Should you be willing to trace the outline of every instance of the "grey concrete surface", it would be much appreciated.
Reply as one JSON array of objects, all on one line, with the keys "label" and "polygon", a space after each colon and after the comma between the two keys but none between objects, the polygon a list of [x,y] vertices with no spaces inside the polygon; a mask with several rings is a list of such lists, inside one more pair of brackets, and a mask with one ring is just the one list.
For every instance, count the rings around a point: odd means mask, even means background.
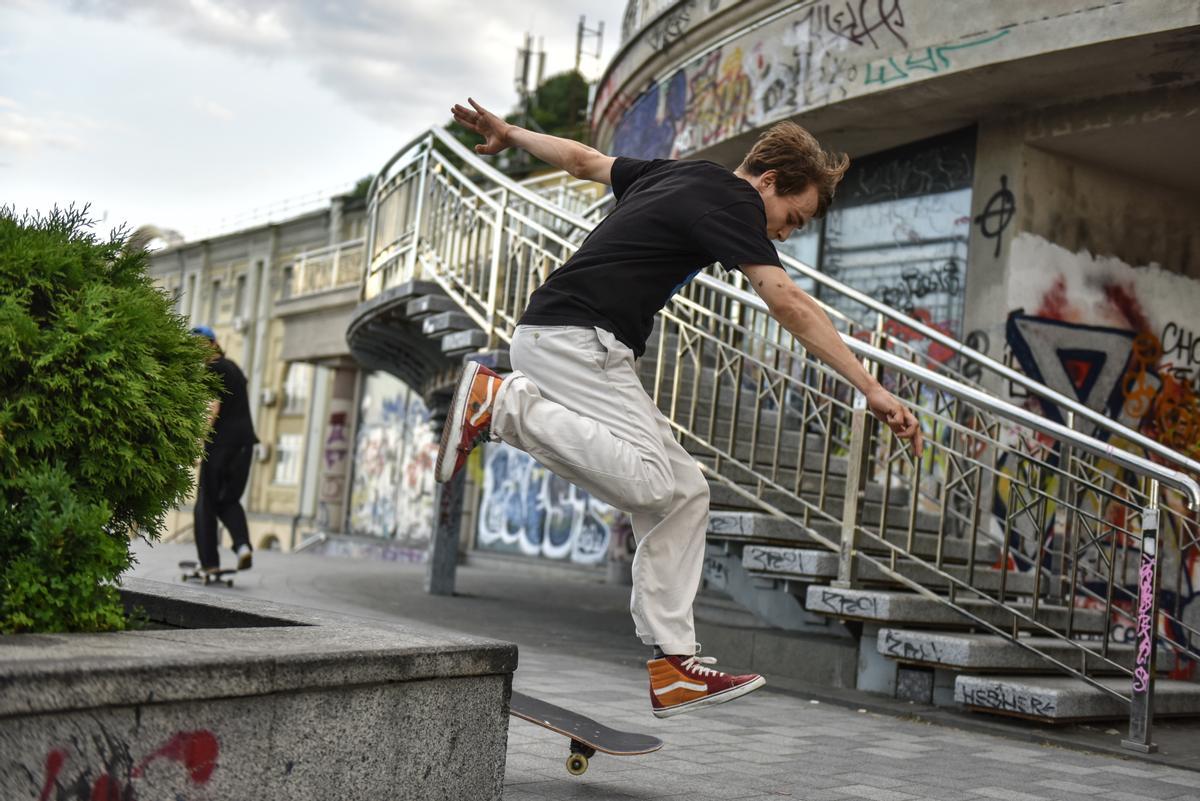
[{"label": "grey concrete surface", "polygon": [[500,798],[508,728],[506,699],[517,657],[515,645],[429,626],[354,617],[260,599],[213,593],[196,587],[126,577],[124,593],[147,608],[152,628],[108,634],[20,635],[0,638],[0,799],[96,798],[343,799]]},{"label": "grey concrete surface", "polygon": [[[1108,754],[1064,749],[1031,742],[1055,736],[1049,729],[865,696],[854,691],[809,687],[769,674],[767,688],[731,704],[663,721],[650,716],[644,662],[647,650],[635,639],[627,610],[628,588],[603,584],[595,574],[539,571],[508,560],[489,560],[486,567],[460,566],[458,596],[434,598],[422,592],[422,566],[259,552],[255,569],[238,577],[235,589],[209,588],[223,597],[264,597],[376,619],[429,623],[516,642],[520,649],[514,688],[589,713],[608,726],[656,734],[667,742],[662,751],[642,757],[619,758],[597,755],[583,778],[565,773],[566,740],[517,719],[510,722],[505,800],[586,798],[625,799],[896,799],[1088,801],[1146,801],[1150,799],[1200,799],[1200,773]],[[141,547],[137,575],[171,577],[176,560],[188,557],[189,546]],[[1073,749],[1117,747],[1123,733],[1103,723],[1101,728],[1075,727],[1059,738]],[[1200,770],[1200,759],[1185,756],[1198,739],[1194,729],[1174,729],[1168,722],[1158,728],[1165,751],[1184,755],[1179,761]],[[723,666],[738,667],[742,653],[705,647]],[[937,720],[938,726],[913,718],[917,715]]]}]

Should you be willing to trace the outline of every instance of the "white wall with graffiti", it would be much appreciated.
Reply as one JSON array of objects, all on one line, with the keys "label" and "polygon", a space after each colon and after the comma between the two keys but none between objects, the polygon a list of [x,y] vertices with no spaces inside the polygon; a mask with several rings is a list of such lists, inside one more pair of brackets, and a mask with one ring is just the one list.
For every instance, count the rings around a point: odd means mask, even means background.
[{"label": "white wall with graffiti", "polygon": [[[976,342],[1000,342],[1007,356],[1026,374],[1158,441],[1196,458],[1200,451],[1200,281],[1165,270],[1156,264],[1132,266],[1114,257],[1071,251],[1027,231],[1013,237],[1008,265],[1007,314],[987,329],[973,332]],[[1160,607],[1172,610],[1188,626],[1200,629],[1200,552],[1192,532],[1165,527],[1162,533]],[[1001,540],[999,520],[1005,516],[1011,470],[1002,462],[993,503],[993,533]],[[1121,542],[1114,557],[1130,567],[1122,581],[1136,598],[1137,542]],[[1008,387],[1011,399],[1053,419],[1063,421],[1062,411]],[[1178,653],[1174,665],[1166,665],[1177,679],[1200,677],[1197,661]],[[1127,618],[1114,615],[1115,639],[1132,642],[1136,633]],[[1015,541],[1036,543],[1038,534],[1027,520],[1014,527]],[[1063,536],[1061,515],[1048,519],[1046,536],[1051,545]],[[1014,426],[1008,433],[1009,439],[1028,438],[1027,450],[1038,447],[1032,433]],[[1046,476],[1045,493],[1055,493],[1057,476]],[[1032,552],[1026,552],[1020,569],[1029,569]],[[1187,632],[1172,632],[1180,642],[1189,642]],[[1139,450],[1130,442],[1121,442],[1120,448]]]},{"label": "white wall with graffiti", "polygon": [[384,373],[372,373],[365,380],[362,396],[359,427],[354,446],[354,470],[351,494],[350,531],[354,534],[382,538],[417,548],[425,548],[431,536],[434,516],[434,492],[433,467],[438,445],[429,417],[429,412],[419,396],[397,379]]},{"label": "white wall with graffiti", "polygon": [[477,544],[479,548],[581,564],[605,564],[610,552],[621,553],[631,544],[631,531],[628,516],[550,472],[529,456],[505,444],[493,443],[485,446],[482,496],[480,505]]}]

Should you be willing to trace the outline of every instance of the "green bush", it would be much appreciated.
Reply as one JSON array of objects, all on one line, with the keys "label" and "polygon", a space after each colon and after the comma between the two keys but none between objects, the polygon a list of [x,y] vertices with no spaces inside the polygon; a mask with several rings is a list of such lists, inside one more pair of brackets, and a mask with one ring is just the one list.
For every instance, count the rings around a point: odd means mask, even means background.
[{"label": "green bush", "polygon": [[0,211],[0,451],[0,632],[115,630],[125,625],[115,581],[131,563],[129,540],[136,533],[153,542],[160,536],[165,512],[187,496],[207,428],[205,408],[215,393],[215,378],[204,367],[205,349],[146,274],[148,256],[142,247],[129,247],[121,230],[105,242],[92,235],[86,208],[19,216],[7,206]]}]

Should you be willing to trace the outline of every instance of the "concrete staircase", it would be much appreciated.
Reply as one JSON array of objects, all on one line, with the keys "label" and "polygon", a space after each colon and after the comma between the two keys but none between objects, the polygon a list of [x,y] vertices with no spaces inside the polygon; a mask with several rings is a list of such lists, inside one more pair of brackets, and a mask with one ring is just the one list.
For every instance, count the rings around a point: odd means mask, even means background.
[{"label": "concrete staircase", "polygon": [[[830,421],[804,420],[776,398],[765,400],[746,384],[735,407],[733,378],[710,350],[684,354],[688,369],[678,386],[656,380],[656,353],[661,346],[673,353],[679,344],[675,333],[661,338],[656,330],[639,365],[642,382],[664,410],[685,410],[683,443],[711,476],[712,503],[703,587],[696,617],[775,639],[765,650],[794,662],[833,664],[842,684],[903,699],[1047,721],[1126,717],[1129,705],[1091,682],[1062,675],[1054,660],[1101,677],[1097,681],[1127,696],[1129,681],[1098,654],[1128,668],[1132,646],[1101,641],[1105,626],[1102,612],[1048,603],[1031,604],[1038,583],[1044,595],[1050,582],[1031,571],[999,570],[1003,552],[984,532],[941,531],[946,522],[917,503],[903,481],[867,481],[857,504],[860,525],[878,534],[882,542],[861,535],[856,544],[859,569],[854,589],[835,585],[847,485],[846,429],[827,430]],[[414,281],[392,291],[403,295],[403,319],[452,366],[429,386],[437,394],[449,393],[459,360],[467,355],[499,370],[509,369],[506,351],[480,352],[488,336],[433,282]],[[1200,685],[1158,679],[1155,714],[1200,715]],[[1074,644],[1050,636],[1031,623],[1014,619],[1013,610],[1056,632],[1071,630]],[[1003,599],[1008,610],[953,585],[966,580],[977,593]],[[770,488],[751,469],[770,463]],[[846,672],[847,644],[854,648],[854,665]],[[908,558],[893,561],[890,545],[902,549]],[[752,668],[770,672],[765,662]]]}]

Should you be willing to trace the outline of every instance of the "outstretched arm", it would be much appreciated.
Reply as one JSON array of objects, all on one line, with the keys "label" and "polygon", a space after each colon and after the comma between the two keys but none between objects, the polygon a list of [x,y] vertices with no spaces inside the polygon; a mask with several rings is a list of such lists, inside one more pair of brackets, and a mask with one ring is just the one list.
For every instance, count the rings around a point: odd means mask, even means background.
[{"label": "outstretched arm", "polygon": [[914,455],[919,457],[923,450],[923,437],[919,424],[911,411],[875,380],[845,344],[822,308],[805,292],[797,286],[782,268],[771,265],[743,265],[741,269],[757,292],[767,304],[771,314],[811,352],[834,369],[865,396],[870,410],[900,438],[911,442]]},{"label": "outstretched arm", "polygon": [[591,180],[610,185],[612,164],[615,159],[588,146],[568,139],[532,132],[509,123],[486,110],[469,97],[470,108],[457,104],[451,108],[455,121],[485,138],[485,142],[475,147],[476,152],[483,155],[495,155],[510,147],[521,148],[540,160],[564,170],[576,178]]}]

